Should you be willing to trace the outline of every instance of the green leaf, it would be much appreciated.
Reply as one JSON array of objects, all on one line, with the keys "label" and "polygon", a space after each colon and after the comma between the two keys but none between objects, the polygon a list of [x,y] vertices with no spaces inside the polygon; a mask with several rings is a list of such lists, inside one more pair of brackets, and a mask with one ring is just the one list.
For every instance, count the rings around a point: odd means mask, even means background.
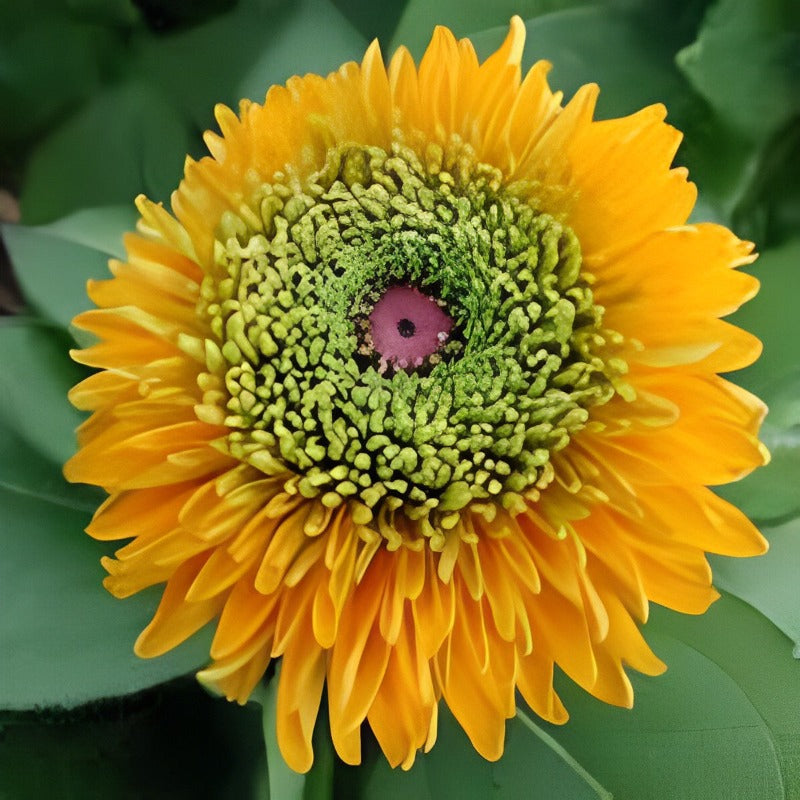
[{"label": "green leaf", "polygon": [[800,518],[795,518],[788,522],[762,531],[770,544],[770,550],[764,555],[753,559],[713,558],[714,579],[715,585],[745,601],[759,611],[794,642],[794,656],[800,659],[800,598],[798,594],[798,566],[800,562]]},{"label": "green leaf", "polygon": [[731,227],[740,237],[757,242],[761,248],[772,247],[796,235],[800,222],[800,169],[796,155],[800,141],[800,128],[793,126],[756,145],[742,134],[727,127],[711,109],[699,106],[679,124],[686,134],[679,155],[679,161],[689,167],[692,180],[698,185],[699,197],[690,221],[716,221]]},{"label": "green leaf", "polygon": [[[793,659],[788,639],[758,612],[734,597],[724,596],[701,618],[683,616],[660,609],[654,619],[659,629],[681,641],[721,667],[747,697],[769,733],[770,742],[780,764],[784,793],[778,796],[788,799],[800,796],[800,718],[797,712],[800,707],[800,661]],[[755,753],[747,752],[742,767],[750,770],[740,789],[751,786],[750,797],[770,798],[766,782],[763,790],[758,787],[758,768]],[[768,754],[761,769],[772,764]],[[684,675],[684,680],[695,681],[694,675]]]},{"label": "green leaf", "polygon": [[[361,765],[357,767],[338,766],[337,796],[357,798],[359,800],[406,800],[410,798],[417,800],[436,800],[428,781],[428,770],[417,766],[406,772],[390,768],[378,746],[374,744],[369,755],[365,754]],[[459,798],[457,786],[450,796]]]},{"label": "green leaf", "polygon": [[610,794],[573,759],[571,755],[523,711],[507,723],[505,753],[497,763],[488,762],[476,752],[461,728],[445,706],[441,703],[437,741],[430,753],[418,756],[414,766],[408,772],[392,771],[381,752],[376,754],[370,766],[361,768],[366,774],[363,787],[357,796],[363,800],[392,800],[411,797],[426,800],[441,797],[457,797],[461,800],[515,800],[522,797],[534,800],[573,800],[611,798]]},{"label": "green leaf", "polygon": [[69,10],[64,2],[45,3],[40,1],[35,4],[13,3],[0,3],[0,117],[3,121],[0,131],[0,146],[27,146],[73,106],[83,101],[101,86],[105,75],[124,50],[123,31],[118,21],[109,20],[115,27],[96,25],[97,20],[81,18]]},{"label": "green leaf", "polygon": [[142,191],[155,200],[166,200],[181,178],[186,153],[196,146],[190,134],[188,121],[159,88],[140,81],[129,81],[95,96],[92,101],[52,134],[34,153],[29,164],[21,198],[22,219],[28,224],[47,222],[70,213],[79,207],[89,207],[131,202]]},{"label": "green leaf", "polygon": [[106,496],[99,488],[83,485],[69,485],[63,478],[59,469],[36,453],[30,451],[29,444],[0,417],[0,491],[6,491],[15,496],[28,497],[47,506],[61,507],[90,516]]},{"label": "green leaf", "polygon": [[558,689],[572,717],[564,727],[546,726],[550,733],[589,769],[612,793],[615,800],[728,800],[735,797],[783,800],[798,796],[800,773],[800,719],[795,712],[800,705],[800,662],[792,660],[789,642],[768,620],[739,600],[725,596],[701,617],[688,617],[654,607],[645,631],[649,643],[670,669],[662,676],[654,678],[631,674],[636,694],[633,710],[608,707],[567,681]]},{"label": "green leaf", "polygon": [[760,153],[739,137],[723,132],[718,120],[709,112],[699,111],[685,129],[685,136],[680,153],[680,160],[690,171],[690,177],[698,189],[698,199],[689,219],[689,223],[710,222],[719,223],[734,230],[742,239],[761,240],[764,233],[762,220],[753,214],[752,207],[742,214],[742,207],[747,205],[752,192],[754,177],[758,172],[761,158]]},{"label": "green leaf", "polygon": [[0,551],[0,609],[0,709],[22,710],[55,706],[70,708],[100,698],[132,693],[200,668],[207,660],[211,636],[202,633],[163,657],[147,661],[137,658],[132,651],[134,641],[156,609],[158,589],[146,591],[122,602],[113,598],[102,588],[103,571],[98,560],[109,548],[93,541],[83,531],[90,519],[88,490],[66,485],[57,468],[42,459],[4,425],[0,424]]},{"label": "green leaf", "polygon": [[[509,798],[521,796],[530,790],[530,774],[519,765],[527,763],[532,753],[536,752],[536,772],[539,781],[551,790],[553,800],[586,797],[597,797],[603,800],[611,800],[612,796],[572,756],[569,752],[535,722],[529,712],[518,706],[516,720],[510,724],[503,758],[495,766],[495,780]],[[528,732],[533,734],[545,745],[546,749],[536,746]],[[524,727],[526,732],[525,736],[520,735]],[[523,727],[515,724],[517,720]],[[568,773],[567,768],[574,774]]]},{"label": "green leaf", "polygon": [[57,223],[52,226],[30,227],[15,225],[2,225],[2,233],[18,280],[27,301],[47,319],[65,328],[69,326],[74,316],[92,306],[86,294],[86,283],[88,279],[102,279],[110,277],[108,266],[108,254],[65,237]]},{"label": "green leaf", "polygon": [[362,56],[366,42],[328,0],[304,0],[298,3],[265,3],[260,0],[242,0],[234,9],[187,30],[164,36],[136,29],[125,47],[126,71],[132,76],[97,94],[35,150],[28,167],[21,200],[23,220],[29,224],[47,222],[83,207],[129,202],[142,191],[155,200],[166,200],[179,183],[186,154],[204,154],[197,132],[213,124],[213,106],[220,101],[235,107],[245,91],[262,100],[271,82],[283,82],[294,73],[313,69],[323,73],[338,68],[343,61]]},{"label": "green leaf", "polygon": [[[148,26],[160,36],[174,29],[194,26],[227,11],[236,4],[237,0],[136,0],[137,5]],[[98,3],[104,0],[89,0]]]},{"label": "green leaf", "polygon": [[759,3],[746,0],[719,0],[709,9],[694,43],[677,53],[676,62],[707,105],[688,116],[684,128],[687,135],[681,154],[701,192],[695,219],[711,218],[731,226],[740,235],[765,245],[779,242],[796,233],[800,214],[796,156],[800,135],[796,122],[800,109],[800,8],[794,0],[768,0]]},{"label": "green leaf", "polygon": [[800,125],[795,125],[789,128],[785,135],[778,138],[772,147],[766,145],[769,156],[764,173],[765,179],[760,187],[759,200],[766,209],[766,224],[765,241],[772,243],[784,242],[797,234],[800,229],[800,160],[796,157],[800,149]]},{"label": "green leaf", "polygon": [[408,5],[408,0],[385,0],[380,4],[375,3],[371,0],[332,0],[339,10],[359,31],[368,40],[378,37],[385,43],[389,40],[396,28],[404,9]]},{"label": "green leaf", "polygon": [[123,243],[123,234],[134,230],[139,216],[132,201],[124,205],[81,209],[46,226],[47,231],[65,240],[76,243],[119,259],[125,258],[125,249]]},{"label": "green leaf", "polygon": [[795,0],[719,0],[708,12],[696,41],[678,54],[677,63],[695,87],[708,101],[727,125],[756,142],[763,142],[800,112],[800,7]]},{"label": "green leaf", "polygon": [[368,42],[328,0],[301,0],[292,4],[292,13],[272,22],[269,31],[265,31],[258,57],[237,85],[238,95],[262,102],[270,85],[283,83],[293,75],[311,72],[323,75],[336,70],[345,62],[362,58]]},{"label": "green leaf", "polygon": [[306,775],[295,773],[285,762],[279,748],[277,737],[277,701],[281,664],[279,663],[272,677],[256,698],[262,707],[262,724],[269,777],[269,797],[273,800],[303,800]]},{"label": "green leaf", "polygon": [[66,5],[72,18],[83,21],[112,26],[133,27],[139,22],[139,12],[135,0],[66,0]]},{"label": "green leaf", "polygon": [[75,452],[75,430],[84,418],[67,401],[67,391],[85,376],[85,372],[70,360],[67,352],[69,345],[62,331],[19,318],[11,318],[0,323],[0,350],[4,354],[3,369],[0,373],[0,389],[5,400],[0,408],[0,417],[43,455],[60,465]]}]

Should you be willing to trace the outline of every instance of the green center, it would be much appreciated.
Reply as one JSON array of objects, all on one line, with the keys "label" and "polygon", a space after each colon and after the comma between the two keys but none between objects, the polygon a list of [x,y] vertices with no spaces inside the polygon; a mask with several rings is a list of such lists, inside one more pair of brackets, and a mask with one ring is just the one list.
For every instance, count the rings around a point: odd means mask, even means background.
[{"label": "green center", "polygon": [[[573,231],[503,186],[499,171],[463,156],[448,165],[435,150],[424,163],[413,153],[398,146],[388,153],[380,148],[352,147],[332,151],[323,170],[305,182],[287,179],[263,186],[242,218],[227,214],[217,231],[216,270],[204,280],[200,312],[209,319],[213,337],[207,344],[209,370],[224,376],[228,452],[270,474],[297,473],[299,491],[332,507],[352,498],[366,520],[383,504],[403,510],[430,532],[473,500],[497,499],[510,508],[521,495],[544,487],[553,478],[550,457],[587,423],[589,408],[610,400],[618,372],[596,354],[608,336],[581,263],[580,247]],[[395,285],[413,287],[436,302],[452,321],[452,331],[440,349],[415,368],[387,368],[370,346],[369,315],[382,296]]]}]

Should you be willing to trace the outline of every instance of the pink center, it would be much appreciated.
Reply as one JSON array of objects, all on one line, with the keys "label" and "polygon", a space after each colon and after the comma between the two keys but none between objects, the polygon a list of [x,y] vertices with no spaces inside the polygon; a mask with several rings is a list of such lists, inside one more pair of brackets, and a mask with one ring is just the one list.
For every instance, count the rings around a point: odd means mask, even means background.
[{"label": "pink center", "polygon": [[454,322],[437,304],[434,300],[411,286],[396,286],[388,289],[374,307],[369,316],[371,337],[374,349],[381,357],[380,372],[384,371],[389,363],[397,368],[420,367],[428,357],[437,352],[447,339]]}]

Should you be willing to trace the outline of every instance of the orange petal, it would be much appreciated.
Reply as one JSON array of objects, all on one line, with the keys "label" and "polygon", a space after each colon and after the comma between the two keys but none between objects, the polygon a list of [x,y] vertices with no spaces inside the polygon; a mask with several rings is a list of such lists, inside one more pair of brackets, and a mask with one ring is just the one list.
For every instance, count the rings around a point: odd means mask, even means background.
[{"label": "orange petal", "polygon": [[201,628],[219,613],[224,605],[225,597],[220,596],[194,603],[186,601],[186,594],[208,557],[208,553],[201,553],[182,564],[167,583],[160,603],[153,619],[139,636],[134,647],[136,654],[144,658],[155,657],[171,650]]}]

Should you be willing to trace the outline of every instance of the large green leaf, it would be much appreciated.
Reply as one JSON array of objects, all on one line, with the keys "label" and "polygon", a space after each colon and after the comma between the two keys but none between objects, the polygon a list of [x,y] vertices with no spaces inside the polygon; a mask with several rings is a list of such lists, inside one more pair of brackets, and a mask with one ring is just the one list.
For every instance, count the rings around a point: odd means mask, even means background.
[{"label": "large green leaf", "polygon": [[[112,236],[109,229],[123,223],[122,216],[115,207],[107,213],[100,209],[75,215],[47,226],[31,227],[12,225],[2,225],[2,232],[18,280],[25,296],[32,306],[49,320],[67,329],[74,316],[92,305],[86,294],[87,279],[101,279],[110,277],[108,266],[109,253],[97,248],[113,248],[119,253],[119,246],[112,244],[111,239],[121,238],[123,230]],[[86,224],[79,229],[75,222],[81,218]]]},{"label": "large green leaf", "polygon": [[[654,617],[655,627],[698,652],[725,671],[747,697],[768,731],[770,742],[780,765],[785,799],[792,800],[800,795],[800,661],[793,659],[787,638],[760,614],[735,598],[724,596],[703,617],[697,618],[675,614],[660,609]],[[765,782],[763,793],[758,788],[758,770],[755,764],[755,753],[747,752],[743,766],[750,769],[741,787],[753,787],[749,795],[760,799],[769,797]],[[694,681],[694,675],[683,675],[684,680]],[[765,766],[770,765],[771,759],[767,756]]]},{"label": "large green leaf", "polygon": [[140,23],[139,7],[141,3],[134,0],[69,0],[64,4],[73,19],[88,23],[102,24],[110,27],[121,28],[132,27]]},{"label": "large green leaf", "polygon": [[725,224],[732,225],[739,235],[764,243],[773,243],[796,233],[800,214],[796,156],[800,136],[796,122],[800,109],[800,6],[793,0],[767,0],[758,3],[747,0],[719,0],[709,10],[695,41],[677,54],[677,64],[709,106],[706,112],[699,108],[688,123],[685,153],[701,191],[700,206],[705,209],[710,199]]},{"label": "large green leaf", "polygon": [[[59,469],[31,449],[28,443],[0,417],[0,490],[15,496],[28,497],[37,502],[41,502],[43,508],[64,508],[87,517],[97,508],[106,495],[99,489],[85,485],[69,485],[64,479]],[[8,523],[0,521],[0,528],[9,528]]]},{"label": "large green leaf", "polygon": [[198,149],[197,140],[192,138],[188,120],[157,86],[138,80],[126,82],[101,93],[54,132],[34,153],[29,164],[21,199],[22,218],[28,224],[47,222],[73,212],[77,208],[126,203],[142,192],[157,200],[166,200],[180,179],[186,153]]},{"label": "large green leaf", "polygon": [[75,429],[84,419],[67,401],[67,391],[86,374],[70,360],[67,352],[68,346],[63,332],[29,320],[11,318],[0,323],[0,350],[3,354],[3,368],[0,372],[0,389],[3,395],[0,417],[39,452],[60,465],[75,451]]},{"label": "large green leaf", "polygon": [[262,103],[269,85],[283,83],[293,75],[311,72],[324,75],[338,69],[344,62],[361,59],[367,46],[366,40],[338,10],[327,0],[303,0],[292,4],[292,14],[271,22],[269,32],[265,32],[258,57],[236,86],[239,97],[246,97]]},{"label": "large green leaf", "polygon": [[235,106],[245,94],[261,100],[272,82],[283,82],[294,73],[312,70],[324,73],[363,53],[366,41],[328,0],[303,0],[297,3],[265,3],[258,0],[242,0],[234,9],[187,30],[160,36],[139,27],[133,31],[130,41],[120,48],[120,71],[128,77],[99,93],[36,149],[28,168],[20,202],[25,223],[47,222],[81,207],[126,202],[142,191],[157,200],[166,200],[180,180],[185,154],[203,155],[198,132],[213,125],[213,106],[220,101]]},{"label": "large green leaf", "polygon": [[91,540],[83,531],[89,520],[92,494],[81,488],[66,486],[57,468],[42,459],[4,425],[0,427],[0,540],[0,657],[0,709],[31,709],[51,706],[72,707],[100,698],[132,693],[201,667],[207,659],[210,637],[202,633],[167,655],[149,662],[135,657],[132,644],[155,610],[158,590],[148,591],[124,601],[114,600],[101,586],[103,571],[98,561],[109,548]]},{"label": "large green leaf", "polygon": [[685,135],[679,153],[679,162],[690,169],[690,178],[698,187],[698,197],[690,222],[716,222],[736,229],[737,233],[744,238],[759,239],[763,233],[761,220],[753,216],[752,197],[754,182],[759,172],[763,154],[743,137],[732,133],[705,104],[695,98],[695,103],[675,122]]},{"label": "large green leaf", "polygon": [[41,0],[35,4],[15,3],[0,3],[0,120],[0,151],[11,145],[23,148],[76,105],[98,89],[111,71],[124,42],[124,29],[135,22],[136,16],[123,0],[104,3],[107,11],[118,10],[118,14],[93,15],[77,13],[74,2],[45,2]]},{"label": "large green leaf", "polygon": [[394,32],[408,0],[386,0],[379,4],[369,0],[333,0],[334,4],[351,23],[370,41],[377,36],[386,44]]},{"label": "large green leaf", "polygon": [[683,152],[701,191],[699,206],[703,213],[734,227],[738,234],[763,244],[776,242],[795,232],[800,215],[796,156],[800,135],[796,122],[800,107],[800,6],[793,0],[719,0],[709,10],[693,43],[677,53],[676,62],[709,106],[705,111],[699,107],[686,123],[687,138]]},{"label": "large green leaf", "polygon": [[[177,29],[194,27],[201,24],[209,19],[226,12],[236,5],[237,0],[136,0],[137,5],[146,23],[157,35],[162,36]],[[101,3],[105,0],[87,0],[91,3]]]},{"label": "large green leaf", "polygon": [[797,235],[800,230],[800,160],[796,157],[800,149],[800,125],[796,124],[788,129],[785,134],[777,139],[773,147],[768,146],[767,152],[770,157],[765,166],[764,174],[766,179],[761,185],[759,198],[765,211],[765,240],[771,244],[783,242]]},{"label": "large green leaf", "polygon": [[787,800],[798,796],[800,772],[800,662],[792,660],[790,643],[767,619],[735,598],[723,597],[703,617],[689,617],[654,608],[646,632],[649,643],[670,669],[657,679],[632,674],[636,697],[633,710],[608,707],[566,681],[558,688],[572,716],[564,727],[548,726],[553,736],[570,750],[619,800],[726,800],[733,798],[757,798],[761,800]]},{"label": "large green leaf", "polygon": [[370,764],[362,768],[359,776],[362,786],[357,796],[363,800],[399,800],[411,797],[421,800],[456,797],[462,800],[516,800],[523,797],[532,800],[584,800],[610,799],[611,795],[559,744],[535,722],[527,712],[521,710],[517,717],[508,722],[504,755],[495,763],[486,761],[474,749],[461,728],[445,706],[441,703],[437,742],[429,754],[419,756],[409,772],[392,771],[381,753],[373,754]]},{"label": "large green leaf", "polygon": [[752,140],[762,142],[800,113],[800,5],[794,0],[719,0],[708,13],[695,42],[680,52],[677,62],[695,87],[708,101],[726,123]]},{"label": "large green leaf", "polygon": [[717,586],[747,602],[762,613],[794,642],[794,656],[800,659],[800,595],[798,591],[798,568],[800,564],[800,518],[795,518],[784,524],[762,529],[771,547],[767,554],[755,559],[738,559],[718,557],[713,558],[714,579]]},{"label": "large green leaf", "polygon": [[41,228],[64,240],[77,243],[119,259],[124,258],[123,233],[134,230],[138,217],[133,201],[123,205],[92,208],[83,208],[48,225]]}]

